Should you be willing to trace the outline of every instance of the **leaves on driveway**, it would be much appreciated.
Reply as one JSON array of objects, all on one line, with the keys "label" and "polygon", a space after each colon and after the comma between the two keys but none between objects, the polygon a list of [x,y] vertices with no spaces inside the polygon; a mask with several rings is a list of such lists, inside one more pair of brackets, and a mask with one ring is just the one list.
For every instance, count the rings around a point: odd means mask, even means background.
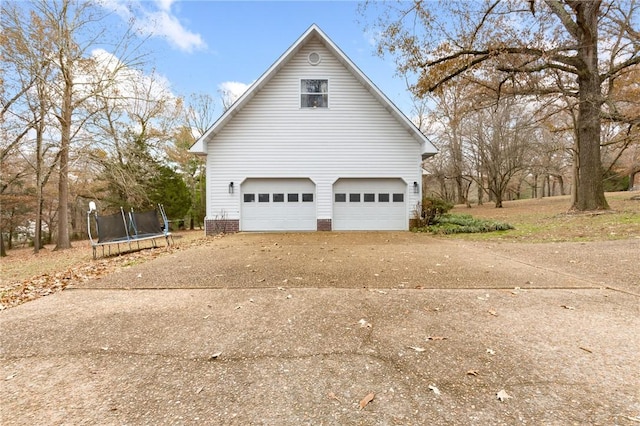
[{"label": "leaves on driveway", "polygon": [[434,341],[447,340],[447,337],[441,336],[429,336],[424,340],[430,341],[428,340]]},{"label": "leaves on driveway", "polygon": [[359,406],[360,404],[360,409],[364,409],[375,397],[375,394],[372,392],[367,395],[360,401]]},{"label": "leaves on driveway", "polygon": [[496,396],[499,401],[503,402],[512,397],[503,389],[496,393]]},{"label": "leaves on driveway", "polygon": [[368,322],[364,319],[360,319],[358,322],[359,326],[363,328],[370,328],[372,327],[371,323]]}]

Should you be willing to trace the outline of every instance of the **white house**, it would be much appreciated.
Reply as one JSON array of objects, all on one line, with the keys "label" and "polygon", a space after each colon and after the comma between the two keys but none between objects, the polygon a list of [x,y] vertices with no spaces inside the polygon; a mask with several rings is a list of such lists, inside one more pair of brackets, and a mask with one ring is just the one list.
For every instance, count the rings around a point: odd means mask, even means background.
[{"label": "white house", "polygon": [[205,225],[207,233],[247,231],[407,230],[416,206],[421,200],[421,160],[436,154],[436,149],[411,121],[394,105],[316,25],[312,25],[217,121],[189,150],[194,153],[207,156],[207,203]]}]

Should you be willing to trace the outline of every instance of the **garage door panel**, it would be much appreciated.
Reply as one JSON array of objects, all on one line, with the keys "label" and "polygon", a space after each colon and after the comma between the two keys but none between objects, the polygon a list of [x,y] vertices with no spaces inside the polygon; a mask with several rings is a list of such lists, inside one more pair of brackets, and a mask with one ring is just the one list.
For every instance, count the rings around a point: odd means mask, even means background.
[{"label": "garage door panel", "polygon": [[333,229],[338,230],[406,230],[408,224],[406,202],[406,183],[401,179],[340,179],[334,184],[333,197]]},{"label": "garage door panel", "polygon": [[303,231],[316,230],[317,226],[316,215],[315,184],[308,179],[252,179],[245,180],[241,186],[242,190],[241,201],[242,205],[241,220],[241,231]]}]

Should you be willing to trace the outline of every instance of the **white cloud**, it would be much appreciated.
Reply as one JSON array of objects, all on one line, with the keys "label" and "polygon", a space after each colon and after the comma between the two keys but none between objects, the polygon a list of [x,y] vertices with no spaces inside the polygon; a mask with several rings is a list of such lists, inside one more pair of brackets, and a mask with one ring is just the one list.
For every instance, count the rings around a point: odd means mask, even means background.
[{"label": "white cloud", "polygon": [[[124,108],[126,103],[130,109],[148,108],[148,103],[154,103],[168,101],[173,103],[177,99],[171,90],[171,85],[167,78],[154,72],[150,74],[146,74],[139,70],[126,67],[116,56],[102,49],[95,49],[92,53],[97,69],[99,75],[112,75],[112,84],[107,90],[114,99],[119,99],[120,106]],[[105,70],[108,72],[100,72],[100,70]]]},{"label": "white cloud", "polygon": [[227,107],[234,103],[250,86],[250,84],[232,81],[227,81],[229,82],[224,82],[218,85],[218,90],[222,97],[223,104]]},{"label": "white cloud", "polygon": [[176,1],[174,0],[156,0],[156,3],[161,10],[169,12],[171,8],[171,5]]},{"label": "white cloud", "polygon": [[377,48],[378,45],[382,36],[382,32],[378,30],[368,29],[363,34],[363,36],[369,46]]},{"label": "white cloud", "polygon": [[207,47],[200,34],[195,33],[184,27],[182,23],[176,15],[171,12],[171,8],[176,0],[158,0],[152,2],[121,0],[101,0],[101,5],[106,8],[112,10],[125,21],[134,21],[134,26],[141,34],[153,37],[160,37],[166,39],[169,44],[175,48],[190,53],[196,50],[201,50]]}]

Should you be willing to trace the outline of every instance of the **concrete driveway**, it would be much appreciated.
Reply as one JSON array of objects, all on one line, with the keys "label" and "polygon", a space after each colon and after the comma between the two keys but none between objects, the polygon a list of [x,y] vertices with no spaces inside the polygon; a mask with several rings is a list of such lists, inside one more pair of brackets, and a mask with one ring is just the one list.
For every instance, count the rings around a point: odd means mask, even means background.
[{"label": "concrete driveway", "polygon": [[[535,245],[468,243],[408,233],[314,233],[306,234],[238,234],[210,240],[205,246],[180,250],[78,287],[0,313],[0,424],[351,424],[355,425],[424,424],[639,424],[640,415],[640,304],[637,256],[640,240],[600,243]],[[608,267],[595,264],[594,255]]]}]

